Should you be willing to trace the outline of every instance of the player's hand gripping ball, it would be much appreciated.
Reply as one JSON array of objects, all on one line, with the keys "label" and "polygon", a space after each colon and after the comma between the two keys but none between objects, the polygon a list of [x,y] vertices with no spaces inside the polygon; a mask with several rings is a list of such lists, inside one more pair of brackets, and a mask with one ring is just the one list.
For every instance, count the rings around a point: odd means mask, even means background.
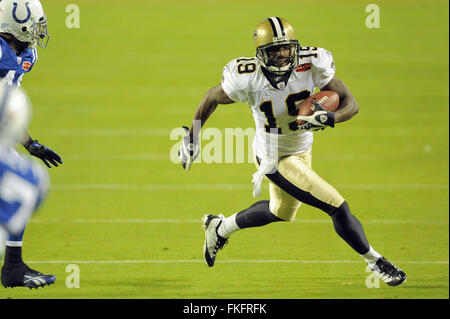
[{"label": "player's hand gripping ball", "polygon": [[300,105],[297,120],[300,130],[311,131],[317,131],[326,128],[327,126],[334,127],[334,113],[339,105],[339,95],[332,91],[321,91],[305,99]]}]

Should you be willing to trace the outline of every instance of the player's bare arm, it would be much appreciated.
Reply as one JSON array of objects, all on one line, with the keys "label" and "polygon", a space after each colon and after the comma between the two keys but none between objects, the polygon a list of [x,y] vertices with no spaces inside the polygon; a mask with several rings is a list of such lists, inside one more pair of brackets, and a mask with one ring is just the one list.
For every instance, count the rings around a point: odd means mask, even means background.
[{"label": "player's bare arm", "polygon": [[201,127],[195,129],[200,129],[206,121],[215,110],[219,104],[227,104],[236,103],[231,99],[229,98],[222,87],[220,83],[209,90],[205,95],[201,101],[198,107],[194,116],[193,123],[189,131],[189,135],[193,137],[194,131],[194,123],[199,123],[196,121],[200,121]]},{"label": "player's bare arm", "polygon": [[183,127],[186,132],[186,136],[184,137],[178,154],[183,167],[185,170],[189,170],[192,163],[197,157],[200,151],[198,137],[201,128],[215,110],[219,104],[230,104],[235,102],[223,91],[223,89],[220,83],[207,92],[201,101],[195,113],[191,128]]},{"label": "player's bare arm", "polygon": [[336,77],[333,77],[331,81],[320,90],[323,91],[331,91],[336,92],[339,96],[340,103],[338,108],[335,112],[335,123],[343,122],[348,120],[358,113],[359,109],[358,103],[354,97],[345,83]]}]

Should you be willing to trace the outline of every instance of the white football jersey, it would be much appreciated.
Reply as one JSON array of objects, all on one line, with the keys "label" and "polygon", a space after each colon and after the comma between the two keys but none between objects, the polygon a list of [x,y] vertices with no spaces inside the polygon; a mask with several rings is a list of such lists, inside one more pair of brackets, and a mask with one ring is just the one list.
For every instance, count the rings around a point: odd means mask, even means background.
[{"label": "white football jersey", "polygon": [[335,68],[332,54],[323,48],[311,47],[300,47],[299,66],[291,74],[286,84],[282,81],[276,89],[264,74],[259,61],[256,57],[235,59],[231,61],[224,67],[221,86],[226,93],[233,101],[247,103],[251,108],[256,127],[256,133],[253,145],[255,155],[261,158],[273,157],[275,152],[277,157],[301,153],[308,150],[313,142],[313,133],[299,131],[296,120],[299,103],[314,93],[315,88],[321,89],[332,79],[335,73]]}]

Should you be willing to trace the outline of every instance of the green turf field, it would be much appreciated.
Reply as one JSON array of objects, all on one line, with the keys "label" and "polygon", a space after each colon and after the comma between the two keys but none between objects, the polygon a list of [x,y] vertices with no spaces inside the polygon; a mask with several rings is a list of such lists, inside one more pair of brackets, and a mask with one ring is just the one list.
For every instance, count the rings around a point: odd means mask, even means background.
[{"label": "green turf field", "polygon": [[[48,48],[39,52],[39,61],[23,82],[33,101],[35,113],[29,132],[34,138],[61,154],[64,165],[50,169],[52,189],[44,205],[30,222],[24,238],[23,257],[34,269],[57,275],[56,285],[37,290],[0,288],[0,298],[44,298],[253,299],[355,298],[372,299],[449,298],[449,196],[448,1],[376,1],[380,9],[380,28],[370,29],[365,25],[367,1],[44,1],[51,37]],[[345,82],[359,102],[361,112],[351,120],[315,134],[313,168],[347,199],[353,212],[362,222],[371,245],[407,272],[408,282],[394,289],[381,282],[378,288],[367,288],[365,264],[336,234],[328,215],[303,205],[293,223],[279,223],[235,233],[226,248],[218,254],[216,267],[208,268],[202,258],[203,235],[200,217],[209,212],[229,215],[253,204],[251,179],[255,169],[253,164],[199,163],[186,172],[168,158],[175,141],[168,138],[172,129],[188,124],[206,90],[220,82],[222,67],[233,58],[254,55],[252,35],[256,25],[267,16],[283,16],[294,26],[301,44],[324,47],[333,53],[339,78]],[[247,105],[235,104],[219,107],[205,128],[253,128],[253,119]],[[65,7],[71,3],[79,4],[80,29],[67,29]],[[79,267],[79,288],[67,288],[73,272],[65,272],[72,263]],[[265,181],[261,199],[268,199],[268,187]]]}]

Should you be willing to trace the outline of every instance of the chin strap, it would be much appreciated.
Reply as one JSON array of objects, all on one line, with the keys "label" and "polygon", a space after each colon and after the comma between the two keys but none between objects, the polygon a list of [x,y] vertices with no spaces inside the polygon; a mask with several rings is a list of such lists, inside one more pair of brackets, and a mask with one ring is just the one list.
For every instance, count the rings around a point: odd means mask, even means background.
[{"label": "chin strap", "polygon": [[270,71],[264,67],[261,68],[261,69],[266,78],[273,87],[277,89],[284,89],[291,74],[292,70],[292,69],[286,72],[285,74],[278,76],[274,74]]}]

